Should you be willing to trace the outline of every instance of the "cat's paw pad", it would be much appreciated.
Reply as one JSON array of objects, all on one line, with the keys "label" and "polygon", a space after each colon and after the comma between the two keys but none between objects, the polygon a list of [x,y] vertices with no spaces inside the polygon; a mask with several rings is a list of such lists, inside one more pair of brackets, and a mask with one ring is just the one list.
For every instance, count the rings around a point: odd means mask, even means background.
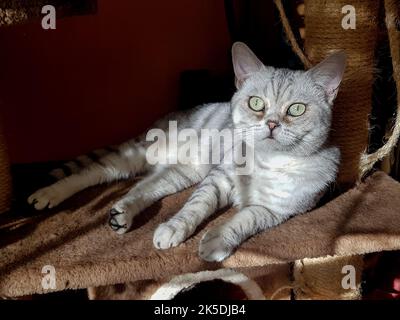
[{"label": "cat's paw pad", "polygon": [[127,212],[126,210],[122,210],[119,208],[112,208],[109,212],[109,218],[108,223],[111,229],[117,233],[119,234],[123,234],[127,232],[130,228],[132,221],[131,217],[130,216]]},{"label": "cat's paw pad", "polygon": [[205,233],[200,242],[199,249],[199,256],[204,260],[211,262],[219,262],[225,259],[230,256],[234,249],[235,248],[227,243],[224,236],[224,232],[222,228],[214,228]]},{"label": "cat's paw pad", "polygon": [[153,242],[154,246],[158,249],[166,249],[177,246],[184,241],[188,237],[188,233],[184,226],[180,227],[175,226],[167,223],[164,223],[159,225],[154,234],[153,238]]},{"label": "cat's paw pad", "polygon": [[119,234],[123,234],[129,231],[131,228],[134,218],[141,211],[137,198],[134,202],[131,198],[122,199],[114,204],[109,212],[109,218],[108,223],[112,230]]},{"label": "cat's paw pad", "polygon": [[36,210],[41,210],[47,208],[45,207],[52,208],[56,206],[64,200],[65,198],[62,193],[55,188],[51,186],[50,186],[38,190],[30,196],[29,196],[27,200],[30,205],[33,205]]}]

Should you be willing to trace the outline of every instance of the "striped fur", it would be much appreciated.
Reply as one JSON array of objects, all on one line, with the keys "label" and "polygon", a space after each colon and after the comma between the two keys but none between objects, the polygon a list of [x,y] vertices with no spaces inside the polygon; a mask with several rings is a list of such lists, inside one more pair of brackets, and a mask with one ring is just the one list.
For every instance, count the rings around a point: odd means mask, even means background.
[{"label": "striped fur", "polygon": [[[155,230],[153,240],[155,248],[166,249],[179,245],[194,233],[199,224],[219,209],[228,206],[237,206],[238,212],[229,222],[207,231],[200,243],[199,256],[208,261],[220,261],[228,257],[239,244],[254,234],[283,222],[291,216],[310,210],[316,203],[321,195],[335,178],[340,156],[337,148],[327,146],[326,142],[330,128],[332,105],[344,70],[344,56],[340,54],[333,55],[309,71],[295,71],[265,67],[244,44],[238,43],[233,46],[233,61],[238,89],[230,103],[219,103],[200,106],[189,112],[171,114],[153,125],[169,135],[168,126],[170,119],[178,122],[177,132],[191,127],[200,135],[202,129],[242,129],[255,135],[254,141],[246,142],[247,147],[254,152],[254,170],[246,175],[236,175],[237,166],[233,163],[211,164],[200,164],[195,154],[188,164],[150,164],[145,156],[151,145],[144,135],[113,148],[97,150],[64,165],[64,170],[53,171],[52,175],[61,179],[54,184],[39,190],[29,197],[28,201],[37,209],[52,208],[74,194],[88,187],[141,174],[147,174],[127,194],[114,204],[110,212],[109,223],[112,229],[121,234],[128,231],[135,216],[159,199],[199,183],[195,191],[177,214]],[[288,105],[301,102],[308,107],[303,116],[292,117],[287,114]],[[258,112],[252,111],[248,106],[250,96],[257,96],[265,102],[265,110]],[[215,151],[212,142],[205,145],[208,152]]]},{"label": "striped fur", "polygon": [[77,174],[83,169],[95,163],[99,163],[99,160],[106,155],[116,151],[116,147],[109,147],[105,148],[97,149],[87,154],[79,156],[75,159],[64,163],[61,167],[51,170],[49,174],[55,179],[60,180],[72,174]]}]

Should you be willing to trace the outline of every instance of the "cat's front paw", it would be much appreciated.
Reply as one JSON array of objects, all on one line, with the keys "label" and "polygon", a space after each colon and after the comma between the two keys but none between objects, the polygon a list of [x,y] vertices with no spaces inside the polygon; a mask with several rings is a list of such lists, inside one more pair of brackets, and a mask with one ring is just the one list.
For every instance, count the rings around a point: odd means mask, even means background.
[{"label": "cat's front paw", "polygon": [[111,229],[117,233],[119,234],[123,234],[127,232],[130,228],[132,223],[132,218],[128,211],[120,208],[114,207],[109,211],[109,218],[108,223]]},{"label": "cat's front paw", "polygon": [[227,242],[225,233],[227,232],[221,227],[217,227],[212,229],[205,233],[200,242],[199,249],[199,256],[204,260],[211,262],[219,262],[225,259],[230,256],[233,251],[236,248]]},{"label": "cat's front paw", "polygon": [[178,226],[167,222],[159,225],[155,231],[153,238],[153,242],[154,246],[158,249],[166,249],[177,246],[185,240],[190,234],[189,230],[184,226]]},{"label": "cat's front paw", "polygon": [[36,210],[42,210],[46,208],[46,207],[51,208],[55,207],[56,206],[64,200],[65,200],[65,197],[62,192],[53,186],[49,186],[38,190],[30,196],[29,196],[27,200],[30,205],[33,205]]},{"label": "cat's front paw", "polygon": [[109,212],[109,218],[108,223],[112,230],[119,234],[124,234],[130,230],[135,216],[140,213],[142,207],[140,201],[140,199],[124,198],[119,201],[115,203]]}]

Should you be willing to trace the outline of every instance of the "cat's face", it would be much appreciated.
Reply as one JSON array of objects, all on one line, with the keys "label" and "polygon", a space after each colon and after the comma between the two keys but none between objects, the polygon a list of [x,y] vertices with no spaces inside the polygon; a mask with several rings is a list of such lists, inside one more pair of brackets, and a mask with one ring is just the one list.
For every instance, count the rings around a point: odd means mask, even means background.
[{"label": "cat's face", "polygon": [[233,48],[233,60],[238,90],[232,99],[232,115],[235,128],[241,128],[246,132],[253,133],[256,150],[266,150],[289,151],[305,155],[310,154],[315,151],[326,141],[330,129],[332,106],[335,97],[342,77],[345,65],[345,57],[343,53],[337,53],[331,56],[315,67],[308,71],[294,71],[286,69],[278,69],[264,66],[249,49],[243,43],[236,43]]}]

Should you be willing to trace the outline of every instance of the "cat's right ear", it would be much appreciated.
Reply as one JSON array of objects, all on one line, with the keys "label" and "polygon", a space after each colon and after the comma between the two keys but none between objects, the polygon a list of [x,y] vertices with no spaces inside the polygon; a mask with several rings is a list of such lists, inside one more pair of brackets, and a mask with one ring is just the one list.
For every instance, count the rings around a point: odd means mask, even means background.
[{"label": "cat's right ear", "polygon": [[250,49],[247,45],[241,42],[235,42],[232,47],[232,57],[233,67],[235,75],[235,83],[237,88],[239,89],[245,80],[252,74],[259,71],[263,68],[263,64]]}]

